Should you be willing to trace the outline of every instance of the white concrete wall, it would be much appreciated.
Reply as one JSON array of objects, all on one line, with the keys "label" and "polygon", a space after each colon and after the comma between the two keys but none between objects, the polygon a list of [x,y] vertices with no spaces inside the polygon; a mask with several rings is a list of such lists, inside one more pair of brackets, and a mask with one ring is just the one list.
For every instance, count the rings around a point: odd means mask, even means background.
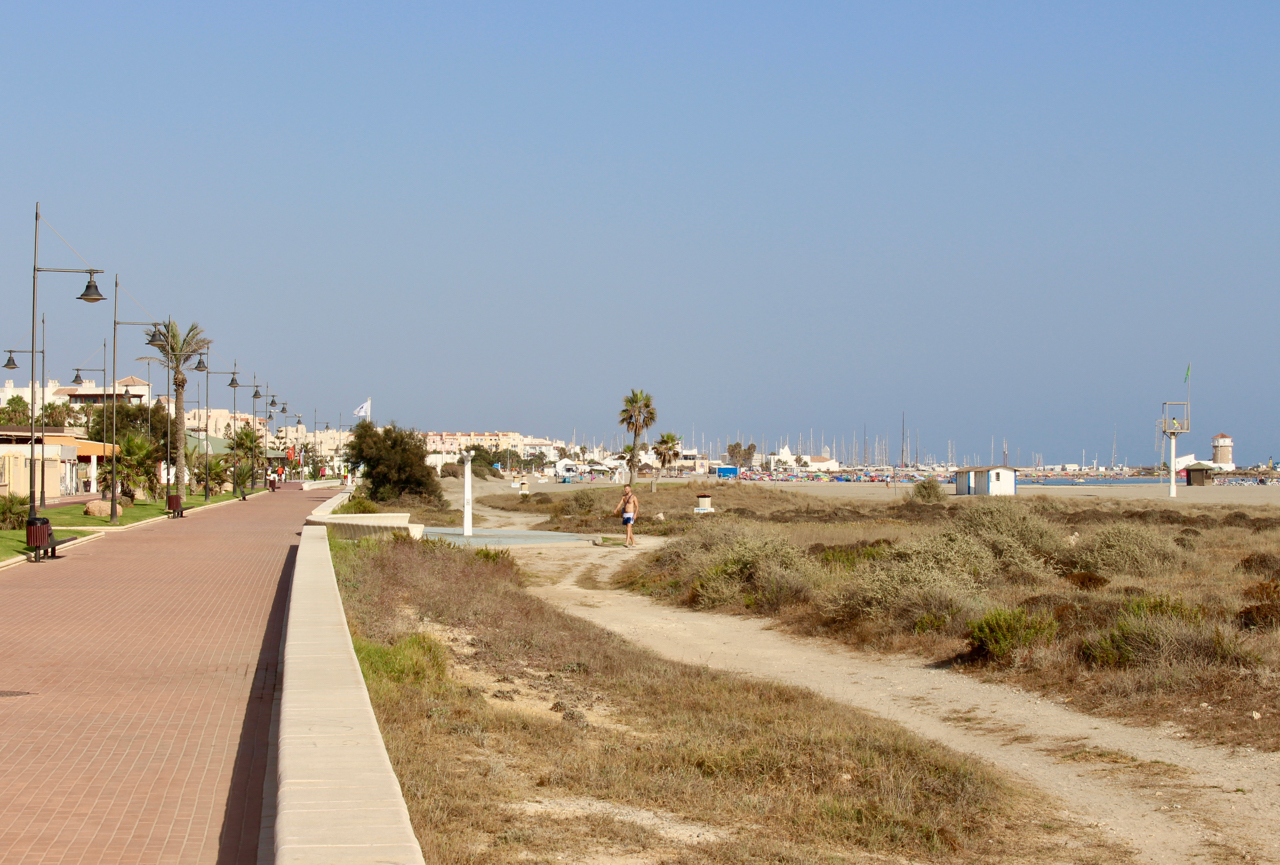
[{"label": "white concrete wall", "polygon": [[323,525],[303,527],[291,588],[286,630],[279,733],[277,812],[275,828],[275,862],[282,865],[371,865],[385,863],[421,865],[424,861],[410,822],[400,787],[389,760],[350,639]]}]

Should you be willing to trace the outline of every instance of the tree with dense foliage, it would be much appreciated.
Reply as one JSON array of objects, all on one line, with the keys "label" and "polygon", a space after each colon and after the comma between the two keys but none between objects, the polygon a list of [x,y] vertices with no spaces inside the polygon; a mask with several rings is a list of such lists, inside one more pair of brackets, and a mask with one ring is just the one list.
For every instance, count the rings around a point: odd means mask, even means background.
[{"label": "tree with dense foliage", "polygon": [[[142,357],[139,361],[156,361],[171,370],[174,399],[174,415],[175,441],[185,442],[185,388],[188,381],[185,370],[195,365],[200,355],[210,347],[212,341],[205,336],[202,328],[194,321],[184,332],[176,322],[171,319],[158,329],[166,343],[159,358]],[[187,485],[185,449],[180,447],[176,451],[176,475],[182,485]]]},{"label": "tree with dense foliage", "polygon": [[[162,405],[131,404],[120,403],[115,410],[115,443],[119,444],[129,435],[142,436],[157,444],[161,453],[165,452],[169,431],[168,420]],[[111,405],[91,407],[88,425],[88,436],[91,441],[107,442],[111,440],[112,424]]]},{"label": "tree with dense foliage", "polygon": [[0,408],[0,425],[9,426],[28,426],[31,421],[31,407],[25,399],[17,394],[10,397],[4,406]]},{"label": "tree with dense foliage", "polygon": [[633,390],[623,399],[623,407],[619,413],[618,423],[633,434],[632,450],[628,458],[628,468],[633,482],[638,477],[639,440],[641,435],[656,423],[656,413],[651,396],[642,390]]},{"label": "tree with dense foliage", "polygon": [[402,428],[393,423],[380,430],[366,419],[359,422],[351,429],[351,436],[345,447],[345,457],[349,466],[359,470],[368,486],[370,498],[376,501],[388,501],[404,494],[418,495],[428,499],[440,506],[444,505],[443,491],[435,469],[426,464],[427,449],[422,436],[415,430]]},{"label": "tree with dense foliage", "polygon": [[68,403],[46,403],[36,421],[37,426],[42,424],[47,427],[70,427],[81,426],[83,422],[83,417],[79,408]]},{"label": "tree with dense foliage", "polygon": [[733,465],[739,467],[749,467],[753,464],[754,458],[757,448],[755,444],[753,443],[744,447],[740,442],[735,442],[728,445],[726,449],[726,454]]}]

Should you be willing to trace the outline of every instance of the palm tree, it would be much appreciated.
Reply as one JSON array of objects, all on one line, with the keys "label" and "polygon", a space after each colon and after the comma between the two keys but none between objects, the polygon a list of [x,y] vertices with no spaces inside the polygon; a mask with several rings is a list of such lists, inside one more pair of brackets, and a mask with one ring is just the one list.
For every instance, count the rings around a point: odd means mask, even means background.
[{"label": "palm tree", "polygon": [[[132,433],[127,433],[120,442],[117,458],[117,480],[122,495],[131,499],[136,499],[138,490],[145,490],[153,499],[159,485],[159,480],[156,473],[156,465],[160,457],[159,449],[149,438]],[[111,482],[111,461],[104,461],[99,468],[99,483],[108,489]]]},{"label": "palm tree", "polygon": [[619,424],[633,434],[632,450],[628,457],[628,465],[631,479],[634,483],[637,476],[639,445],[640,436],[656,422],[656,414],[651,396],[642,390],[633,390],[623,400],[624,405],[619,414]]},{"label": "palm tree", "polygon": [[187,486],[185,446],[186,442],[185,409],[184,396],[187,383],[186,369],[194,365],[199,356],[211,346],[211,340],[204,336],[203,329],[194,321],[184,333],[179,325],[171,319],[157,330],[166,341],[162,358],[144,357],[138,361],[156,361],[171,371],[175,403],[173,407],[176,432],[176,475],[183,488]]},{"label": "palm tree", "polygon": [[680,457],[680,449],[681,439],[672,432],[662,433],[659,440],[654,444],[653,449],[663,470],[678,461]]}]

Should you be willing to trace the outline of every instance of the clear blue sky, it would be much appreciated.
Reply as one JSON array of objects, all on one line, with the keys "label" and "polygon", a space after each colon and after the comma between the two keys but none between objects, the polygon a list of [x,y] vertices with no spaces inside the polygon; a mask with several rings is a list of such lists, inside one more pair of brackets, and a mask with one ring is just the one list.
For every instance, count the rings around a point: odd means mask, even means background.
[{"label": "clear blue sky", "polygon": [[[1240,461],[1280,457],[1274,429],[1276,368],[1280,6],[1261,3],[680,4],[8,4],[0,28],[0,264],[8,293],[0,339],[21,348],[27,337],[33,203],[96,266],[116,274],[152,314],[199,321],[216,341],[220,369],[236,358],[302,412],[335,420],[372,395],[377,418],[432,429],[513,429],[556,436],[613,434],[622,393],[637,386],[655,394],[660,430],[765,436],[888,434],[896,443],[903,410],[927,449],[989,456],[990,436],[1052,462],[1109,456],[1115,429],[1122,459],[1150,463],[1161,401],[1179,399],[1190,361],[1196,431],[1179,449],[1207,453],[1211,434],[1233,433]],[[52,371],[66,381],[109,330],[110,307],[74,303],[83,281],[53,275],[42,280]],[[47,234],[42,264],[73,266],[76,259]],[[144,354],[137,331],[122,350],[122,359]]]}]

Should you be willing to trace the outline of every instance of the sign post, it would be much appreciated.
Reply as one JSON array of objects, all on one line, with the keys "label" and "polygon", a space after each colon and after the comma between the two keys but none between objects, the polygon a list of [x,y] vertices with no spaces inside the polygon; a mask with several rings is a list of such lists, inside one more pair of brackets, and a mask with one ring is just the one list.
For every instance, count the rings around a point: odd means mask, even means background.
[{"label": "sign post", "polygon": [[463,535],[469,537],[473,535],[472,502],[472,452],[466,451],[464,455],[464,493],[463,502],[464,506],[463,525]]}]

